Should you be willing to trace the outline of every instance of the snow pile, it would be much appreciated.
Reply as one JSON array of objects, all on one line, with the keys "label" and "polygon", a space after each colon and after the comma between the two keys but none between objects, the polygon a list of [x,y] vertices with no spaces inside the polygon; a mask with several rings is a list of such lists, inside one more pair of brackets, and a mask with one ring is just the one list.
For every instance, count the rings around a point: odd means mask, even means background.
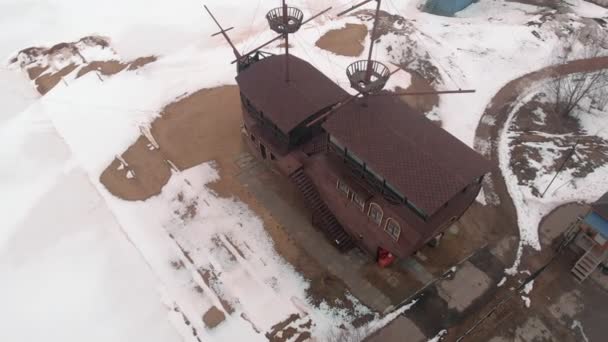
[{"label": "snow pile", "polygon": [[443,336],[447,335],[447,330],[443,329],[445,330],[442,330],[435,336],[427,341],[428,342],[440,342],[443,338]]},{"label": "snow pile", "polygon": [[105,61],[114,59],[118,59],[116,52],[109,46],[109,39],[101,37],[85,37],[76,42],[58,44],[50,48],[33,47],[21,51],[10,61],[23,69],[35,67],[42,68],[48,68],[47,72],[56,72],[72,64],[78,65],[92,61]]},{"label": "snow pile", "polygon": [[572,330],[578,329],[584,342],[589,342],[589,339],[585,333],[581,322],[577,320],[573,320],[571,327]]},{"label": "snow pile", "polygon": [[522,293],[521,298],[523,300],[524,304],[527,308],[530,308],[531,302],[529,295],[531,292],[533,288],[534,282],[534,280],[532,280],[525,285],[521,292]]}]

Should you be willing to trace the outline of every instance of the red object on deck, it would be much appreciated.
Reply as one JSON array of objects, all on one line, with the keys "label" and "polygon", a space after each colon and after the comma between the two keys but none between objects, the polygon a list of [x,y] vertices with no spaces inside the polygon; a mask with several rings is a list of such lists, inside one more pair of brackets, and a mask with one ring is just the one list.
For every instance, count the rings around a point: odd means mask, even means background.
[{"label": "red object on deck", "polygon": [[388,267],[389,266],[394,262],[395,258],[393,254],[388,251],[381,248],[379,248],[378,253],[378,265],[382,268]]}]

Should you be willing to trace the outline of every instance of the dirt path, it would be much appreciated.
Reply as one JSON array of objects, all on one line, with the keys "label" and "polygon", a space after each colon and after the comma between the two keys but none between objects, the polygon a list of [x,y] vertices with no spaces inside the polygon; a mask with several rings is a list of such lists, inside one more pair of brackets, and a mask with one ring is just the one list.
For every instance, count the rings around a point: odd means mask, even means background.
[{"label": "dirt path", "polygon": [[[563,65],[547,67],[520,77],[508,83],[495,95],[482,116],[476,132],[475,148],[479,151],[483,151],[485,156],[494,162],[495,169],[483,187],[487,198],[495,197],[495,202],[485,207],[478,213],[484,225],[491,227],[487,239],[490,246],[496,245],[495,250],[505,241],[509,241],[507,250],[510,255],[500,259],[504,262],[508,260],[513,261],[519,233],[517,222],[517,214],[499,166],[498,138],[519,96],[534,83],[557,73],[562,75],[608,68],[608,57],[591,59],[574,61]],[[493,336],[498,336],[512,332],[507,331],[517,325],[517,319],[529,317],[533,313],[537,315],[546,315],[544,308],[550,302],[548,298],[557,296],[566,288],[574,287],[572,279],[568,272],[563,272],[564,267],[552,269],[543,276],[543,280],[536,283],[532,299],[537,309],[531,312],[518,301],[514,301],[496,313],[466,340],[488,340]],[[450,328],[446,341],[453,341],[475,323],[477,319],[496,304],[496,300],[502,297],[501,293],[508,291],[508,286],[494,289],[493,300],[488,301],[472,312],[459,324]],[[550,248],[545,248],[540,254],[525,250],[520,269],[538,269],[550,253]],[[574,339],[567,330],[562,329],[558,340],[570,341]],[[559,278],[560,287],[550,285]],[[541,294],[547,294],[548,289],[553,289],[551,295],[542,297]],[[504,324],[507,319],[513,322]],[[507,282],[515,282],[515,278]],[[544,241],[545,246],[549,243]]]},{"label": "dirt path", "polygon": [[518,235],[516,210],[508,192],[504,178],[499,168],[498,141],[500,133],[504,127],[507,119],[521,93],[534,83],[555,74],[569,74],[608,68],[608,56],[590,59],[573,61],[562,65],[547,67],[520,77],[506,84],[493,98],[481,118],[476,132],[475,149],[479,151],[484,151],[485,157],[494,162],[495,169],[484,185],[484,191],[487,197],[495,195],[499,201],[493,208],[494,213],[501,220],[493,220],[498,224],[497,228]]}]

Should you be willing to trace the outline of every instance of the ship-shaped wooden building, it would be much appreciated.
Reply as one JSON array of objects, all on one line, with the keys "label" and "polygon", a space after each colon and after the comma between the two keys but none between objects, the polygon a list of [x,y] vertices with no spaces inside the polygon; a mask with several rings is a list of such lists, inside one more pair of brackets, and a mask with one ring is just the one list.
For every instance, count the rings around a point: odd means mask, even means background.
[{"label": "ship-shaped wooden building", "polygon": [[[284,0],[282,5],[267,14],[270,27],[280,35],[261,47],[279,39],[285,39],[286,54],[277,55],[261,52],[259,48],[244,54],[238,52],[221,26],[220,30],[232,47],[235,54],[238,74],[236,78],[240,90],[243,112],[243,130],[247,142],[254,154],[270,163],[297,186],[310,211],[313,222],[342,252],[356,246],[376,257],[391,261],[396,257],[407,257],[441,234],[469,208],[480,191],[482,179],[490,169],[490,163],[460,141],[411,108],[397,97],[384,93],[382,89],[391,74],[385,65],[371,59],[374,39],[367,60],[353,62],[347,69],[347,74],[358,95],[352,96],[311,64],[289,53],[289,35],[317,16],[304,21],[302,12],[295,8],[286,6]],[[381,0],[367,0],[352,9],[372,1],[377,1],[376,17],[379,13]],[[455,93],[468,91],[446,91],[437,93]],[[376,23],[371,37],[376,33]]]}]

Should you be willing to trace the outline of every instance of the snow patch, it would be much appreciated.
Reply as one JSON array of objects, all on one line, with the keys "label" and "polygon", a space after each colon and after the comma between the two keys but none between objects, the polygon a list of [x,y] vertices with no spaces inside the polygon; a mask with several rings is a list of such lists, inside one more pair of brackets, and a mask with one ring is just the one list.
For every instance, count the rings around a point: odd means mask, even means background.
[{"label": "snow patch", "polygon": [[427,341],[428,342],[438,342],[442,340],[443,338],[443,336],[447,335],[447,330],[443,329],[445,330],[442,330],[435,336]]}]

